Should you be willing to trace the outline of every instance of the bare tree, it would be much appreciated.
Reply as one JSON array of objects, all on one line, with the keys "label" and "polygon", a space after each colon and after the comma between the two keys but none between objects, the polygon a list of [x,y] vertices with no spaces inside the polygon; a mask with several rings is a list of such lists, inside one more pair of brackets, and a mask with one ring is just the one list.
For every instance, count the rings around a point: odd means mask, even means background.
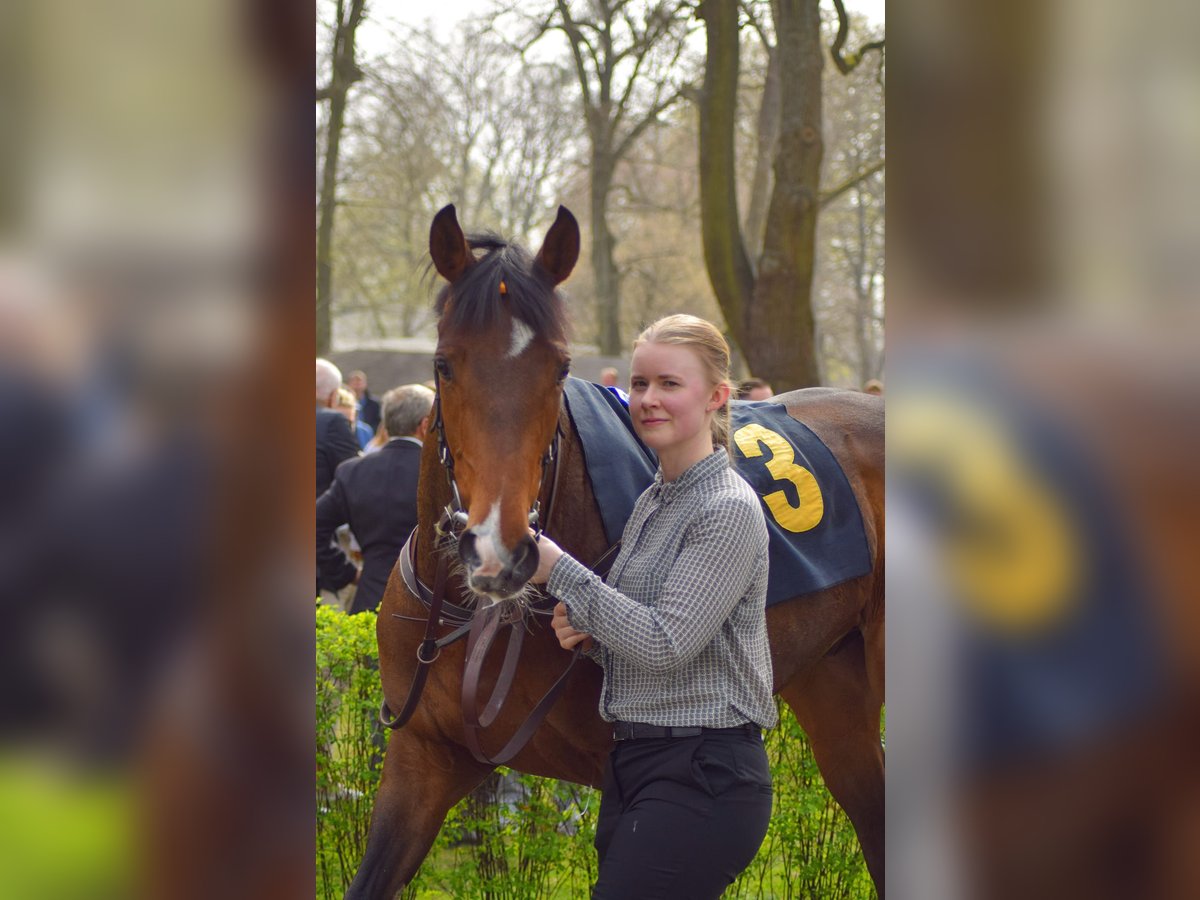
[{"label": "bare tree", "polygon": [[[855,67],[844,75],[837,69],[830,70],[825,82],[825,118],[830,150],[826,162],[826,178],[838,186],[823,193],[818,235],[817,289],[818,301],[817,316],[821,333],[821,362],[825,381],[836,380],[860,385],[881,375],[883,358],[884,280],[884,222],[885,200],[883,164],[884,131],[882,70],[873,65]],[[854,30],[877,37],[860,17],[853,21]]]},{"label": "bare tree", "polygon": [[[733,338],[755,374],[784,389],[820,384],[812,291],[816,252],[816,228],[821,202],[820,181],[824,149],[822,113],[822,79],[823,57],[818,0],[772,0],[775,45],[766,40],[766,25],[754,18],[776,67],[778,82],[778,131],[775,137],[771,114],[760,115],[760,140],[773,142],[773,184],[766,210],[761,251],[754,262],[739,222],[733,133],[737,115],[737,89],[740,60],[738,6],[716,0],[701,0],[700,17],[705,21],[707,51],[704,84],[700,96],[700,176],[703,243],[709,276]],[[836,196],[850,189],[851,182],[830,192]],[[770,91],[764,91],[764,102],[770,102]],[[747,228],[758,226],[749,218]]]},{"label": "bare tree", "polygon": [[316,345],[319,356],[329,352],[332,335],[331,290],[332,282],[331,249],[337,200],[336,196],[339,157],[349,89],[364,75],[356,62],[355,42],[356,32],[364,16],[365,0],[336,0],[336,17],[331,48],[329,81],[317,91],[317,102],[327,101],[329,105],[325,128],[325,143],[318,211],[317,252]]},{"label": "bare tree", "polygon": [[571,73],[550,63],[524,63],[494,34],[464,24],[446,41],[427,31],[404,29],[386,53],[363,66],[368,70],[347,123],[340,206],[342,215],[335,243],[337,301],[334,311],[340,332],[363,338],[419,335],[431,327],[429,295],[432,283],[426,276],[428,221],[445,202],[456,202],[465,223],[496,229],[508,236],[525,238],[555,206],[563,183],[580,155]]},{"label": "bare tree", "polygon": [[615,355],[622,351],[619,277],[615,259],[616,238],[610,227],[610,203],[616,168],[647,129],[660,120],[660,116],[682,97],[685,87],[679,74],[691,17],[691,4],[683,0],[636,1],[632,0],[590,0],[586,3],[558,0],[534,21],[536,32],[526,48],[553,31],[565,35],[581,94],[589,146],[591,263],[594,277],[596,341],[602,354]]}]

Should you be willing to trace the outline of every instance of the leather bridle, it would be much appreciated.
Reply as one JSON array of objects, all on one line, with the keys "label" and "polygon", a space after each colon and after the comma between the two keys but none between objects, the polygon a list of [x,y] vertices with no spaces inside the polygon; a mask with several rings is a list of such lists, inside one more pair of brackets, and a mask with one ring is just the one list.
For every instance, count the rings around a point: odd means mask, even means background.
[{"label": "leather bridle", "polygon": [[[416,576],[417,529],[413,530],[400,554],[400,572],[410,593],[427,608],[425,635],[416,651],[417,668],[407,697],[399,713],[392,717],[385,699],[380,710],[380,722],[390,729],[400,728],[411,718],[421,695],[431,664],[437,660],[442,649],[466,636],[468,640],[462,692],[464,734],[467,747],[477,760],[489,765],[503,765],[523,748],[558,698],[581,653],[577,645],[565,669],[498,753],[490,756],[482,751],[479,732],[495,721],[511,689],[526,629],[524,611],[549,618],[552,604],[495,604],[481,611],[447,601],[449,574],[448,548],[434,549],[438,561],[432,590]],[[451,498],[434,530],[439,540],[455,538],[466,527],[467,519],[454,474],[453,456],[447,442],[441,408],[440,380],[435,368],[434,431],[437,435],[439,460],[447,475]],[[543,455],[539,489],[529,512],[529,524],[537,541],[541,537],[543,523],[550,523],[559,481],[563,410],[560,405],[559,421],[549,445]],[[507,647],[501,669],[485,708],[479,710],[478,691],[484,662],[501,629],[508,628]],[[603,575],[615,557],[619,542],[603,554],[593,569]],[[540,500],[551,468],[545,516],[541,515]],[[452,632],[437,638],[438,627],[454,626]],[[395,618],[419,621],[423,618],[392,613]]]},{"label": "leather bridle", "polygon": [[[448,523],[450,531],[445,533],[457,534],[466,527],[468,515],[463,506],[454,471],[454,461],[445,432],[445,426],[442,414],[440,376],[435,366],[435,380],[434,419],[432,428],[438,439],[438,458],[447,476],[451,498],[444,510],[443,522]],[[548,498],[545,520],[548,521],[552,511],[558,483],[558,469],[557,462],[560,451],[562,434],[561,421],[562,410],[560,401],[560,413],[553,436],[542,456],[539,489],[535,496],[528,517],[529,526],[533,529],[535,541],[539,539],[543,528],[543,518],[540,513],[540,498],[545,485],[547,470],[553,466],[553,477]]]}]

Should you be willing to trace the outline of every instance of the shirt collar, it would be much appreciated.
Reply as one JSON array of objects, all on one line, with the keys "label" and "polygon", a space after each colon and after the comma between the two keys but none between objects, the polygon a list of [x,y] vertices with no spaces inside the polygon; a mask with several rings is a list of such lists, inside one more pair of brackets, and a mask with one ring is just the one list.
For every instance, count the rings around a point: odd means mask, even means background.
[{"label": "shirt collar", "polygon": [[672,481],[664,481],[661,467],[656,471],[654,483],[660,497],[666,500],[727,469],[729,465],[729,453],[717,447],[712,453],[692,465]]}]

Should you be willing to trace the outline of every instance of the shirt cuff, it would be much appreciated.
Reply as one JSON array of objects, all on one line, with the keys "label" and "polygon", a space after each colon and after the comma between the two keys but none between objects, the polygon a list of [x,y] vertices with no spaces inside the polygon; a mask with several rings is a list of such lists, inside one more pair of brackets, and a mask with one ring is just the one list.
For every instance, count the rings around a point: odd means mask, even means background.
[{"label": "shirt cuff", "polygon": [[587,567],[567,554],[563,554],[551,570],[547,583],[547,591],[564,603],[568,612],[568,621],[576,630],[590,634],[591,603],[596,583],[602,583],[601,579]]}]

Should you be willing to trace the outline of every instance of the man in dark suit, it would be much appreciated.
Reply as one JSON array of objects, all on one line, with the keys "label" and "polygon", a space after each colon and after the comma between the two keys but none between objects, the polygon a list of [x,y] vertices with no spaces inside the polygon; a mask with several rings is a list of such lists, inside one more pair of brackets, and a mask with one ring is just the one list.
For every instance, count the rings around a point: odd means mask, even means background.
[{"label": "man in dark suit", "polygon": [[343,461],[358,455],[359,447],[346,419],[336,408],[338,390],[341,386],[341,373],[336,366],[324,359],[316,359],[316,496],[320,497],[331,484],[336,467]]},{"label": "man in dark suit", "polygon": [[371,429],[372,435],[377,430],[381,420],[381,404],[369,394],[367,378],[364,372],[358,370],[350,374],[347,385],[354,393],[358,401],[358,421],[366,424]]},{"label": "man in dark suit", "polygon": [[[390,439],[379,451],[345,462],[337,469],[332,485],[316,502],[316,544],[319,586],[335,591],[355,581],[358,585],[349,613],[378,609],[391,571],[404,544],[417,521],[417,490],[422,442],[427,431],[434,393],[422,385],[406,385],[385,393],[382,405],[384,427]],[[338,526],[348,523],[364,554],[361,574],[332,539]]]}]

